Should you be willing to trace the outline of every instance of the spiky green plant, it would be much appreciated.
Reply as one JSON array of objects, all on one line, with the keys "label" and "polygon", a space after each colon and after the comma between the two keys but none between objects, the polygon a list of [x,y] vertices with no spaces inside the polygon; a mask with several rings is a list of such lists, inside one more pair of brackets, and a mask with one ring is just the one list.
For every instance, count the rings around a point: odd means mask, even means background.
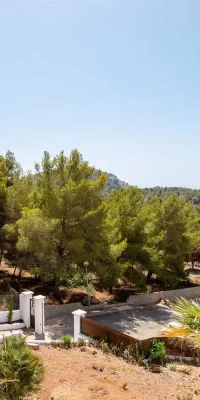
[{"label": "spiky green plant", "polygon": [[179,298],[174,304],[173,308],[176,313],[176,319],[179,325],[172,327],[168,327],[162,332],[162,336],[170,338],[177,338],[180,340],[187,340],[190,344],[192,348],[196,349],[200,349],[200,302],[192,300],[188,300],[184,298]]},{"label": "spiky green plant", "polygon": [[13,316],[13,296],[11,296],[9,306],[8,322],[10,324],[12,324]]},{"label": "spiky green plant", "polygon": [[0,347],[0,400],[20,400],[32,392],[37,391],[39,384],[43,378],[44,374],[44,368],[42,364],[36,356],[31,351],[26,344],[25,339],[21,336],[12,336],[8,338],[5,338],[3,343]]}]

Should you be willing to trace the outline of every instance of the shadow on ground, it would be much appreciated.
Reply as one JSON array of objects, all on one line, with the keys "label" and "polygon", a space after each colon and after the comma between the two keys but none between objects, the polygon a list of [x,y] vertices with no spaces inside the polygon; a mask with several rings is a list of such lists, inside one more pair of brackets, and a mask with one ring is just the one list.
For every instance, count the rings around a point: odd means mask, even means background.
[{"label": "shadow on ground", "polygon": [[157,305],[149,307],[139,307],[139,308],[116,313],[110,314],[111,315],[96,316],[91,319],[95,320],[98,323],[108,326],[116,330],[130,335],[139,339],[144,339],[158,335],[161,329],[169,323],[173,318],[173,312],[171,309],[165,308],[164,308]]}]

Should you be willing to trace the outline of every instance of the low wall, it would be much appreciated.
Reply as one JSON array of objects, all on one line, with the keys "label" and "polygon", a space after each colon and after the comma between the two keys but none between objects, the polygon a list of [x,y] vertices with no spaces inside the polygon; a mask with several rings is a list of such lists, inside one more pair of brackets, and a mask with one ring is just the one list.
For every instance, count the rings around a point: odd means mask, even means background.
[{"label": "low wall", "polygon": [[127,298],[127,303],[131,305],[137,306],[144,305],[148,305],[160,302],[163,299],[173,299],[183,297],[188,299],[192,299],[199,298],[200,296],[200,286],[196,286],[198,287],[194,287],[182,289],[163,291],[146,294],[129,296],[128,300]]},{"label": "low wall", "polygon": [[[8,321],[8,319],[9,311],[1,311],[0,314],[0,324],[5,323],[9,322]],[[21,320],[20,319],[20,310],[13,310],[13,315],[12,320],[13,322]]]},{"label": "low wall", "polygon": [[81,308],[82,310],[83,308],[83,307],[81,303],[79,302],[75,303],[72,303],[59,305],[45,306],[45,311],[44,309],[45,316],[45,320],[49,318],[54,318],[65,315],[67,313],[71,313],[71,312]]},{"label": "low wall", "polygon": [[[89,310],[89,306],[83,306],[82,303],[78,302],[77,303],[73,303],[63,304],[59,305],[45,306],[45,319],[64,316],[66,313],[70,313],[77,310],[77,309],[81,309],[87,311]],[[91,311],[100,310],[112,309],[121,307],[127,305],[126,303],[106,304],[101,303],[99,304],[91,305],[90,308]]]},{"label": "low wall", "polygon": [[[189,299],[192,298],[196,298],[200,297],[200,286],[196,287],[189,288],[176,290],[163,291],[146,294],[130,296],[129,297],[126,303],[105,304],[101,304],[91,305],[90,308],[91,311],[100,310],[103,312],[105,310],[106,312],[110,310],[112,312],[117,311],[121,311],[125,310],[128,305],[133,306],[148,305],[152,304],[157,303],[163,299],[170,299],[178,297],[184,297]],[[54,318],[61,317],[68,313],[81,309],[86,311],[90,310],[88,306],[83,306],[80,301],[76,303],[71,303],[59,305],[45,306],[45,318],[46,320]]]},{"label": "low wall", "polygon": [[25,323],[23,322],[13,322],[12,324],[4,323],[5,324],[0,324],[0,332],[7,331],[13,331],[20,330],[24,328],[25,328]]}]

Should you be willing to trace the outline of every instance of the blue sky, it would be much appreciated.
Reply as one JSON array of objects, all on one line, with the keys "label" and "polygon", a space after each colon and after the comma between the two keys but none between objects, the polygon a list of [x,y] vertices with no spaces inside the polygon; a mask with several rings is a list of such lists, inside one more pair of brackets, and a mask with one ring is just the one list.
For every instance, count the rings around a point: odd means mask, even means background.
[{"label": "blue sky", "polygon": [[12,150],[25,169],[33,169],[34,161],[40,161],[44,150],[48,150],[53,156],[63,148],[67,155],[74,147],[78,149],[89,162],[102,170],[114,173],[121,179],[140,187],[160,185],[165,186],[183,186],[200,188],[200,26],[199,22],[200,8],[200,0],[94,0],[89,1],[23,0],[0,0],[0,153],[4,154],[8,148]]}]

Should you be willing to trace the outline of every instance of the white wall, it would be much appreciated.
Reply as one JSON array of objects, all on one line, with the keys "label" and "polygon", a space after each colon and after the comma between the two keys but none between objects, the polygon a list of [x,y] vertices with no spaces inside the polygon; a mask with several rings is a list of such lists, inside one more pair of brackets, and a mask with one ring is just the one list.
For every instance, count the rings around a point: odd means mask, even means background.
[{"label": "white wall", "polygon": [[[0,314],[0,323],[8,323],[8,319],[9,311],[1,311]],[[13,310],[13,316],[12,321],[14,322],[20,320],[20,310]]]},{"label": "white wall", "polygon": [[198,287],[193,287],[182,289],[163,291],[146,294],[129,296],[128,300],[127,301],[128,304],[136,306],[154,304],[152,303],[157,303],[163,299],[173,299],[183,297],[189,299],[191,299],[200,298],[200,286],[196,286]]}]

